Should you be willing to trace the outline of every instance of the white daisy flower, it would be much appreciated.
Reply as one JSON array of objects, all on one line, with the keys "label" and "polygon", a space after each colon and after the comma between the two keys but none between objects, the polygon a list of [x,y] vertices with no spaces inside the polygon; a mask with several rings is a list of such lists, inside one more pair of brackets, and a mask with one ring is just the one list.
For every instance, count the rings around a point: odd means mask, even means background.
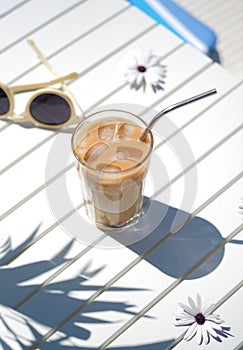
[{"label": "white daisy flower", "polygon": [[131,88],[137,90],[141,88],[145,91],[147,85],[151,86],[154,92],[163,89],[164,79],[166,75],[166,67],[160,64],[161,57],[154,55],[151,51],[147,52],[140,49],[129,53],[125,59],[125,65],[126,65],[124,73],[125,81],[128,82]]},{"label": "white daisy flower", "polygon": [[204,342],[204,344],[208,344],[211,336],[217,339],[219,335],[224,333],[224,328],[219,325],[225,322],[219,318],[220,316],[212,313],[213,308],[214,304],[207,305],[203,305],[201,296],[198,293],[196,297],[196,302],[190,297],[188,297],[189,306],[180,302],[179,305],[183,310],[183,311],[175,315],[175,326],[190,326],[186,332],[184,336],[184,340],[188,341],[196,336],[197,343],[200,345]]}]

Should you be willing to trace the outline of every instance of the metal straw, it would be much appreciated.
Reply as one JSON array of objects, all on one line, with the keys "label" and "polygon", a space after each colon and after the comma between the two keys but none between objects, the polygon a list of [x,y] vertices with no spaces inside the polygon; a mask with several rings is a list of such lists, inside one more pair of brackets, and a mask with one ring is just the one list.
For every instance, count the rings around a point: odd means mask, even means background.
[{"label": "metal straw", "polygon": [[217,91],[215,88],[197,95],[182,101],[176,103],[172,105],[167,107],[155,115],[155,116],[151,121],[143,132],[139,140],[142,141],[145,139],[148,132],[152,128],[159,118],[163,116],[169,112],[175,109],[185,105],[193,102],[211,95],[217,93]]}]

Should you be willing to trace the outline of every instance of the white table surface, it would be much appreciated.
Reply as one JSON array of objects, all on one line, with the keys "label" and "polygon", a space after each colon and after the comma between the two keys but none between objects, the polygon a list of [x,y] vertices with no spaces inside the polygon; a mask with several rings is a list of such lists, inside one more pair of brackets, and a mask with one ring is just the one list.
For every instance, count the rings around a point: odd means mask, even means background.
[{"label": "white table surface", "polygon": [[[219,65],[186,44],[124,0],[51,0],[13,0],[0,2],[0,81],[10,85],[35,82],[52,79],[50,73],[41,63],[25,40],[31,36],[59,74],[77,70],[79,78],[68,85],[85,112],[102,105],[129,105],[157,111],[182,99],[216,86],[218,94],[178,110],[156,125],[154,132],[157,136],[155,153],[161,167],[154,165],[152,179],[155,196],[147,224],[153,225],[150,235],[130,246],[120,242],[87,223],[75,207],[80,205],[79,186],[70,146],[71,132],[60,132],[21,125],[0,120],[0,265],[0,349],[102,349],[133,350],[194,349],[198,348],[195,338],[188,343],[181,338],[187,327],[174,327],[173,316],[180,302],[186,303],[188,296],[195,298],[197,292],[206,300],[216,304],[216,311],[230,328],[229,335],[220,342],[214,339],[207,345],[200,345],[200,349],[241,349],[243,329],[242,298],[242,253],[243,245],[242,218],[238,211],[242,194],[242,81],[232,76]],[[126,53],[135,48],[150,49],[161,57],[168,70],[163,91],[132,91],[124,81],[119,68]],[[175,234],[171,234],[171,221],[161,216],[166,206],[169,214],[176,208],[191,213],[188,224]],[[16,96],[15,113],[23,113],[29,92]],[[52,168],[50,164],[53,151],[60,140],[62,145]],[[190,156],[178,147],[181,139],[189,148]],[[79,216],[79,225],[74,226],[73,214]],[[170,125],[177,131],[177,136],[171,134]],[[135,227],[128,232],[135,239]],[[194,196],[188,200],[188,193]],[[74,239],[76,234],[81,240]]]}]

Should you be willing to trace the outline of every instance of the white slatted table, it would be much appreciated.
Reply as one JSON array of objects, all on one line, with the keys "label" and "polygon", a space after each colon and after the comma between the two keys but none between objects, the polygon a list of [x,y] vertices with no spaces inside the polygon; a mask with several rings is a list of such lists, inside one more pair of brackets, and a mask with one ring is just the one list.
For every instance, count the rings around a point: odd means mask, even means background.
[{"label": "white slatted table", "polygon": [[[156,187],[152,216],[158,220],[165,205],[170,205],[168,214],[175,208],[190,209],[189,223],[173,236],[166,216],[145,240],[127,247],[85,222],[75,229],[85,232],[88,241],[80,242],[67,233],[76,206],[80,206],[76,171],[72,165],[70,142],[70,133],[61,133],[63,144],[70,156],[66,165],[71,164],[67,172],[61,161],[47,182],[45,177],[49,156],[58,137],[54,131],[27,127],[0,120],[0,198],[0,349],[102,349],[107,348],[121,350],[196,349],[196,340],[186,342],[181,338],[186,328],[174,327],[173,318],[179,302],[186,302],[188,296],[194,297],[198,291],[204,299],[216,303],[216,311],[231,329],[230,335],[221,342],[212,339],[209,345],[202,345],[201,349],[241,349],[243,329],[242,302],[242,245],[243,241],[242,222],[238,209],[242,193],[242,82],[233,77],[219,65],[181,41],[124,0],[52,0],[13,0],[0,2],[0,78],[6,84],[30,83],[50,79],[50,74],[27,44],[26,39],[32,37],[60,74],[76,70],[80,77],[68,86],[86,112],[99,105],[128,103],[158,110],[170,104],[215,86],[219,94],[173,112],[173,124],[190,146],[195,163],[189,164],[177,148],[173,149],[175,135],[166,130],[161,131],[163,123],[156,126],[155,132],[167,137],[167,142],[157,142],[156,151],[167,172],[169,184]],[[157,93],[130,90],[123,80],[118,67],[127,52],[137,47],[154,50],[168,67],[165,90]],[[57,215],[53,217],[47,196],[54,191],[66,182],[72,207],[62,206]],[[196,195],[190,208],[183,207],[185,179],[197,170]],[[16,98],[16,112],[21,113],[24,109],[28,94],[22,94]],[[61,203],[63,199],[61,192],[55,200]]]}]

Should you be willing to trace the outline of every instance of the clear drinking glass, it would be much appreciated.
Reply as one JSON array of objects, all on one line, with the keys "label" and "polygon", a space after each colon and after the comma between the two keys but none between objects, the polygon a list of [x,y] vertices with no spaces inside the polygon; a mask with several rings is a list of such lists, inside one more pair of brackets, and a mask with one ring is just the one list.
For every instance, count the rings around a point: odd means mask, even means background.
[{"label": "clear drinking glass", "polygon": [[149,131],[146,138],[143,142],[138,139],[147,125],[141,118],[129,112],[121,110],[103,110],[90,115],[82,120],[76,128],[72,137],[72,148],[75,159],[76,166],[81,182],[81,191],[87,215],[96,226],[104,230],[108,229],[119,230],[127,227],[136,222],[141,214],[145,178],[148,168],[153,145],[153,136]]}]

